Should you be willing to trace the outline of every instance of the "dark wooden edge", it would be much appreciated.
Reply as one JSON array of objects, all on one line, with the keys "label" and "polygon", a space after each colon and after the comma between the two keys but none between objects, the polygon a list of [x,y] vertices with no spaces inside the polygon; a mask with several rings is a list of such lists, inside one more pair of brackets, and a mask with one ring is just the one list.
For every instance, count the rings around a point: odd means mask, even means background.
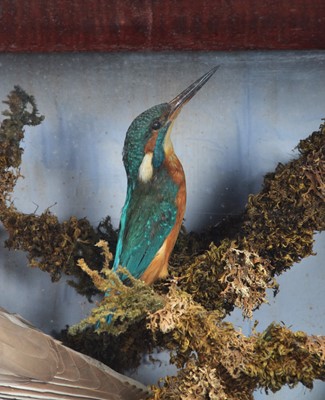
[{"label": "dark wooden edge", "polygon": [[201,51],[230,50],[292,50],[325,49],[325,0],[131,0],[0,0],[0,52],[47,52],[80,51],[134,51],[197,50]]}]

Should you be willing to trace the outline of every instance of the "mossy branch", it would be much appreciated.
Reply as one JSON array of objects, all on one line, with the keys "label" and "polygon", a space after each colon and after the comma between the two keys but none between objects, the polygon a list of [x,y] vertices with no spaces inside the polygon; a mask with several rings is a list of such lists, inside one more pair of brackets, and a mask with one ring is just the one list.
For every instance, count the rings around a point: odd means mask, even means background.
[{"label": "mossy branch", "polygon": [[[69,329],[69,334],[74,335],[88,327],[95,326],[97,333],[105,332],[114,335],[119,335],[126,331],[129,327],[139,322],[144,320],[149,312],[153,312],[163,307],[163,301],[162,297],[155,293],[152,287],[148,286],[143,282],[134,278],[125,268],[119,268],[116,273],[109,268],[109,263],[112,258],[107,242],[102,240],[95,245],[103,249],[104,262],[104,266],[100,274],[96,271],[90,269],[84,260],[80,259],[78,262],[79,267],[89,275],[97,289],[105,295],[98,305],[92,309],[91,315],[87,318]],[[125,285],[120,278],[119,275],[126,277],[129,285]],[[109,316],[109,322],[106,321]]]},{"label": "mossy branch", "polygon": [[[263,188],[259,194],[249,196],[248,203],[237,232],[230,238],[224,238],[219,245],[211,244],[210,248],[197,257],[189,255],[181,265],[176,261],[174,268],[171,264],[170,272],[179,279],[179,285],[181,289],[193,295],[194,299],[208,309],[223,309],[225,313],[231,311],[235,305],[242,308],[245,316],[251,316],[253,310],[266,301],[266,289],[270,288],[277,291],[277,285],[274,277],[309,255],[313,254],[313,236],[315,232],[325,230],[325,127],[323,123],[319,130],[306,139],[299,142],[298,149],[301,156],[286,164],[279,164],[275,172],[266,175]],[[157,284],[157,290],[164,290]]]},{"label": "mossy branch", "polygon": [[263,333],[255,333],[251,337],[247,337],[240,332],[235,330],[232,324],[220,322],[220,314],[215,311],[208,311],[193,300],[192,296],[172,285],[165,299],[165,306],[149,316],[148,328],[154,332],[170,333],[174,344],[173,348],[177,353],[177,359],[184,368],[174,377],[168,377],[160,387],[153,387],[154,399],[164,400],[195,399],[199,400],[212,399],[220,400],[225,399],[253,399],[253,391],[258,388],[271,389],[274,393],[284,385],[294,386],[300,382],[311,389],[315,379],[325,380],[325,336],[308,336],[302,332],[292,332],[287,327],[272,323]]},{"label": "mossy branch", "polygon": [[[76,261],[81,255],[95,264],[102,260],[99,253],[93,245],[99,240],[100,234],[92,227],[87,219],[79,219],[72,217],[68,220],[61,223],[48,209],[40,215],[22,213],[14,207],[11,201],[11,196],[17,180],[21,175],[19,168],[23,151],[20,144],[24,137],[24,126],[34,126],[40,124],[44,119],[38,112],[34,97],[29,95],[17,85],[4,102],[10,108],[2,113],[6,118],[2,122],[0,128],[0,219],[8,233],[9,237],[5,244],[8,248],[26,251],[30,265],[49,272],[53,281],[60,279],[62,273],[77,276],[78,282],[70,281],[71,285],[75,287],[79,292],[89,297],[96,292],[93,283],[83,271],[76,266]],[[110,227],[111,222],[107,221],[106,226]]]},{"label": "mossy branch", "polygon": [[[29,125],[38,125],[43,121],[44,117],[39,115],[34,98],[25,93],[19,86],[15,86],[15,89],[8,95],[8,100],[3,102],[10,108],[2,113],[6,117],[2,122],[0,128],[0,203],[1,211],[5,206],[15,185],[16,181],[20,175],[19,168],[23,151],[20,144],[24,137],[24,126]],[[30,112],[25,109],[29,106],[33,109]]]}]

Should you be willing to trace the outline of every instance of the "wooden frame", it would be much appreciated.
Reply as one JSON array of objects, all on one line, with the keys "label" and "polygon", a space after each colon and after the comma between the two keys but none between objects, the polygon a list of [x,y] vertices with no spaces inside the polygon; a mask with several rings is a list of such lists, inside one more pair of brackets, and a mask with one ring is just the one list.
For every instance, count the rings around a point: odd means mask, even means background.
[{"label": "wooden frame", "polygon": [[205,51],[222,50],[292,50],[325,49],[325,0],[135,0],[0,0],[0,51],[5,52],[125,51],[140,51],[193,50]]}]

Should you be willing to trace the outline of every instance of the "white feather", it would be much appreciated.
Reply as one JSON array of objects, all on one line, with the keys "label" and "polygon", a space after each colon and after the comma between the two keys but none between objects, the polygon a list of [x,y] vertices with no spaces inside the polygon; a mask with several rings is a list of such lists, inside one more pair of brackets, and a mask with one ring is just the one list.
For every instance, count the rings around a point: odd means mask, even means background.
[{"label": "white feather", "polygon": [[147,152],[149,153],[146,153],[139,168],[139,173],[138,175],[141,182],[146,183],[152,178],[153,174],[153,167],[152,163],[153,153],[151,152]]}]

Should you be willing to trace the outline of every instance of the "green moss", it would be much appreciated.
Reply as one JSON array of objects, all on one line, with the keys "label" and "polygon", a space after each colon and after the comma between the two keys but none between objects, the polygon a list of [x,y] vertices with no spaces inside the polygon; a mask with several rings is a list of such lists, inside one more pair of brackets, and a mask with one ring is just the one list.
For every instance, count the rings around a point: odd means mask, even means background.
[{"label": "green moss", "polygon": [[[255,264],[255,271],[261,271],[261,264],[266,274],[260,282],[264,282],[260,289],[260,299],[247,307],[248,314],[265,301],[265,288],[273,288],[277,293],[277,286],[273,276],[281,273],[303,258],[313,254],[313,236],[315,232],[324,230],[325,224],[325,156],[324,152],[325,136],[325,126],[321,125],[320,130],[301,142],[298,147],[300,154],[298,158],[285,165],[279,164],[275,172],[266,174],[261,192],[255,195],[250,195],[244,214],[237,219],[236,223],[237,233],[230,229],[225,231],[227,236],[216,245],[212,243],[208,249],[198,256],[180,254],[180,263],[174,255],[172,259],[171,273],[178,278],[180,287],[185,291],[193,295],[194,299],[210,310],[216,309],[222,310],[226,313],[232,311],[234,304],[238,304],[238,296],[234,291],[232,296],[226,277],[227,272],[225,268],[229,263],[229,257],[234,251],[256,255],[249,261]],[[247,266],[242,257],[242,263],[239,258],[233,262],[233,266]],[[164,282],[160,282],[157,286],[157,290],[163,290]],[[213,239],[213,231],[207,231],[207,237]],[[181,236],[181,241],[187,245],[186,240]],[[188,240],[193,240],[191,234]]]},{"label": "green moss", "polygon": [[[57,281],[63,273],[77,278],[74,280],[70,280],[70,284],[76,288],[78,292],[89,297],[97,292],[90,278],[76,266],[77,259],[81,256],[95,265],[102,262],[99,252],[93,245],[101,238],[101,232],[94,229],[86,219],[79,219],[72,217],[68,220],[61,223],[48,209],[40,215],[22,213],[15,208],[11,202],[11,195],[17,180],[20,176],[19,168],[23,151],[20,144],[24,137],[24,126],[33,126],[41,123],[45,117],[39,115],[35,100],[17,85],[4,103],[10,108],[2,113],[6,118],[2,122],[0,128],[0,219],[9,235],[5,243],[8,248],[27,252],[30,266],[39,268],[50,273],[52,280]],[[101,230],[109,231],[109,219],[101,224]]]}]

